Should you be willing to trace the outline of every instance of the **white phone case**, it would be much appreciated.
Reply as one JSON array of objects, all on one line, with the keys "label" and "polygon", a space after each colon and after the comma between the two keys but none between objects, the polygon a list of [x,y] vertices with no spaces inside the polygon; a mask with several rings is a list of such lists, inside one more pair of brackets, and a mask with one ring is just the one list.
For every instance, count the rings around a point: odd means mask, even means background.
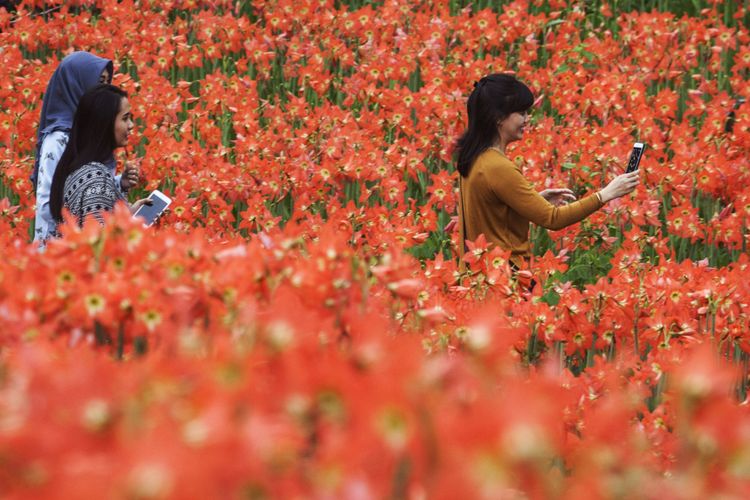
[{"label": "white phone case", "polygon": [[153,224],[164,211],[171,204],[172,200],[159,190],[154,190],[147,198],[153,200],[156,206],[142,205],[134,215],[134,217],[141,216],[144,220],[144,226],[148,227]]}]

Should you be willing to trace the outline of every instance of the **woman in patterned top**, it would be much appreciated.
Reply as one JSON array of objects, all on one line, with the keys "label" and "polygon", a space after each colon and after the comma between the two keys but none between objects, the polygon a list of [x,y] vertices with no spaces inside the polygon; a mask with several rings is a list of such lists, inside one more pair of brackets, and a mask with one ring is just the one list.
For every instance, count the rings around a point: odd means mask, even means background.
[{"label": "woman in patterned top", "polygon": [[[113,209],[116,202],[121,201],[126,202],[105,162],[112,158],[115,148],[126,146],[133,125],[127,93],[115,86],[107,84],[100,84],[88,91],[81,97],[73,122],[69,140],[56,169],[52,182],[50,196],[50,213],[57,223],[61,222],[63,208],[67,208],[80,226],[89,215],[103,223],[102,213]],[[143,199],[133,204],[130,210],[135,211],[142,205],[151,201]]]},{"label": "woman in patterned top", "polygon": [[[31,179],[36,189],[36,208],[34,240],[42,243],[54,233],[56,225],[49,208],[51,183],[58,163],[66,147],[74,115],[81,96],[89,89],[99,83],[108,83],[112,80],[113,66],[111,61],[86,52],[74,52],[64,58],[52,76],[45,92],[39,123],[37,151],[34,169]],[[133,166],[126,166],[124,175],[115,177],[115,183],[120,191],[124,192],[138,182],[138,170]],[[113,157],[105,161],[111,176],[115,175],[115,165]]]}]

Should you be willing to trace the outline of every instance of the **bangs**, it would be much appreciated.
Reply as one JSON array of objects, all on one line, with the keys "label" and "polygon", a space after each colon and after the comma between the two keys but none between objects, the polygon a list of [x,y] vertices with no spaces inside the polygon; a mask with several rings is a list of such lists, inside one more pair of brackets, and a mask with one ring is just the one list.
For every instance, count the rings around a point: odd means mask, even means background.
[{"label": "bangs", "polygon": [[507,110],[510,113],[516,112],[521,113],[528,111],[533,106],[534,100],[533,92],[523,83],[519,81],[516,81],[514,87],[514,95],[508,97]]}]

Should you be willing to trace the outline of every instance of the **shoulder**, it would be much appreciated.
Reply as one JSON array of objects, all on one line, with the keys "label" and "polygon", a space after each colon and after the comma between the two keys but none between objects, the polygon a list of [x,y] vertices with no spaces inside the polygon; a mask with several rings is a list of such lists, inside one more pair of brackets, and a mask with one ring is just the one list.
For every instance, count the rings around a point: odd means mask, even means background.
[{"label": "shoulder", "polygon": [[109,174],[107,167],[101,163],[97,162],[89,162],[74,171],[66,180],[66,184],[82,184],[99,180],[105,179]]},{"label": "shoulder", "polygon": [[81,166],[76,172],[77,173],[81,172],[87,176],[96,177],[104,177],[109,175],[109,168],[102,163],[98,162],[90,162]]},{"label": "shoulder", "polygon": [[42,148],[52,148],[56,149],[60,148],[64,149],[66,147],[69,137],[68,133],[62,130],[56,130],[51,132],[44,137],[42,144]]},{"label": "shoulder", "polygon": [[80,169],[86,169],[90,172],[96,173],[100,172],[103,174],[109,173],[109,167],[102,163],[98,162],[90,162],[83,165]]},{"label": "shoulder", "polygon": [[475,167],[478,173],[491,174],[515,171],[519,171],[518,166],[504,155],[497,150],[489,148],[482,152],[477,158],[475,162]]},{"label": "shoulder", "polygon": [[67,145],[69,136],[65,131],[57,130],[46,135],[43,140],[41,146],[42,158],[50,155],[53,157],[59,157],[65,149]]}]

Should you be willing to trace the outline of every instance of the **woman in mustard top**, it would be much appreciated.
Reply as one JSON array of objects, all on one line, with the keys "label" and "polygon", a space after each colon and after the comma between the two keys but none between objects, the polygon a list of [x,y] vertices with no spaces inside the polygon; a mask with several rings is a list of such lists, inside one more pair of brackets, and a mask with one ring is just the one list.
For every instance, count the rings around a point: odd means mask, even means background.
[{"label": "woman in mustard top", "polygon": [[[619,175],[602,190],[577,201],[571,189],[550,189],[537,192],[523,175],[519,167],[506,156],[506,149],[509,144],[522,138],[529,111],[534,101],[533,95],[527,86],[510,74],[492,74],[476,82],[467,103],[468,127],[457,143],[457,167],[459,171],[459,229],[462,242],[471,241],[483,234],[488,242],[511,252],[511,265],[516,268],[523,267],[532,255],[528,235],[530,222],[548,229],[560,229],[584,219],[610,201],[633,191],[639,183],[638,172]],[[463,255],[465,245],[460,245],[459,253]]]}]

